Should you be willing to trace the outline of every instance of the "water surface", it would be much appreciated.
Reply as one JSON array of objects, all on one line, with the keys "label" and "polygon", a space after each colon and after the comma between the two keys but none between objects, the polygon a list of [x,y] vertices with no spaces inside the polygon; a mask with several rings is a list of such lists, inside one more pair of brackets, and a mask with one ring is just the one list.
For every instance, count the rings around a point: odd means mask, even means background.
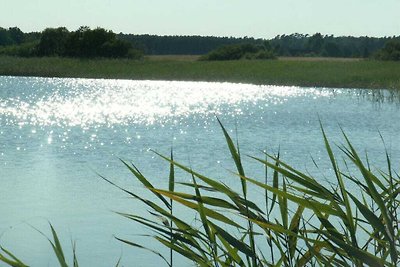
[{"label": "water surface", "polygon": [[[329,164],[326,160],[319,124],[319,118],[333,143],[341,144],[340,125],[362,152],[367,151],[376,167],[384,167],[385,158],[380,133],[384,138],[389,152],[397,163],[400,152],[398,136],[400,128],[400,116],[398,103],[387,101],[394,98],[389,91],[381,90],[376,98],[376,91],[266,86],[222,83],[71,79],[59,79],[20,77],[0,77],[0,243],[33,266],[54,266],[55,260],[48,242],[33,227],[49,234],[47,223],[51,221],[58,231],[68,254],[71,240],[76,241],[79,260],[82,266],[113,266],[121,255],[124,266],[157,266],[161,263],[148,253],[125,246],[114,239],[114,235],[147,244],[149,240],[138,235],[150,232],[112,212],[119,211],[146,214],[145,208],[99,178],[98,174],[104,175],[119,184],[136,192],[144,193],[143,187],[132,178],[119,159],[132,161],[159,187],[167,187],[168,164],[154,154],[151,149],[167,155],[173,146],[176,160],[234,187],[239,186],[236,179],[229,173],[234,167],[216,119],[217,115],[233,136],[238,138],[243,154],[262,156],[262,149],[276,154],[279,148],[284,159],[300,169],[329,177]],[[244,162],[248,176],[263,177],[263,167],[246,157]],[[189,181],[190,177],[178,172],[178,181]],[[312,164],[311,156],[320,165],[319,170]],[[155,248],[162,249],[154,243]]]}]

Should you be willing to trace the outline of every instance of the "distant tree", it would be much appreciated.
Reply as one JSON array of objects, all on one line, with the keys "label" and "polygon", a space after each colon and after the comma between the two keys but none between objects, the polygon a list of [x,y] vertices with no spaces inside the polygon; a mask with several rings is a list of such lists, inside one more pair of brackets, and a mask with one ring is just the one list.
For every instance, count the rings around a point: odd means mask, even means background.
[{"label": "distant tree", "polygon": [[128,55],[131,48],[131,44],[125,41],[119,40],[120,39],[115,39],[113,40],[104,42],[100,47],[99,52],[99,56],[116,58],[125,57]]},{"label": "distant tree", "polygon": [[262,44],[265,50],[272,50],[272,48],[271,44],[268,40],[264,40]]},{"label": "distant tree", "polygon": [[24,33],[17,27],[10,27],[8,31],[10,37],[14,42],[14,44],[20,44],[24,42]]},{"label": "distant tree", "polygon": [[106,30],[102,28],[98,28],[91,30],[89,27],[83,26],[76,31],[70,33],[68,38],[66,42],[66,48],[65,55],[73,57],[84,57],[88,58],[99,57],[128,57],[129,52],[132,46],[129,42],[122,40],[116,38],[116,34],[111,31]]},{"label": "distant tree", "polygon": [[339,47],[336,43],[332,42],[326,42],[328,43],[324,43],[323,48],[322,54],[323,56],[334,57],[338,57],[342,56],[342,55],[341,51]]},{"label": "distant tree", "polygon": [[209,36],[166,36],[148,35],[118,34],[118,38],[128,41],[135,47],[142,49],[146,54],[153,55],[166,55],[170,54],[181,55],[200,55],[205,54],[217,48],[225,45],[242,44],[242,43],[261,44],[264,40],[260,39],[248,38],[221,37]]},{"label": "distant tree", "polygon": [[316,54],[320,54],[322,50],[324,42],[324,39],[321,33],[316,33],[308,39],[307,47],[308,51]]},{"label": "distant tree", "polygon": [[0,27],[0,46],[12,45],[13,43],[12,39],[11,39],[9,34],[7,30],[3,28]]},{"label": "distant tree", "polygon": [[400,61],[400,41],[389,40],[382,49],[376,53],[375,58],[382,60],[387,60]]},{"label": "distant tree", "polygon": [[201,60],[212,60],[210,61],[219,60],[228,60],[251,59],[269,59],[276,58],[272,50],[266,50],[265,45],[243,44],[236,44],[234,45],[230,45],[222,46],[214,50],[209,53],[201,58]]},{"label": "distant tree", "polygon": [[[23,33],[19,28],[13,27],[6,29],[0,27],[0,41],[1,53],[13,55],[36,56],[34,55],[47,56],[90,57],[128,57],[137,58],[144,53],[160,55],[172,54],[181,55],[204,55],[222,46],[231,45],[240,45],[244,43],[250,44],[266,51],[273,50],[274,54],[280,56],[319,56],[342,57],[368,57],[384,47],[388,41],[400,41],[400,36],[373,38],[365,36],[361,37],[324,35],[317,33],[312,35],[296,33],[278,35],[274,38],[269,40],[246,37],[242,38],[206,36],[161,36],[144,34],[144,35],[125,34],[121,33],[117,35],[110,31],[100,28],[92,29],[84,26],[75,31],[69,32],[65,28],[47,29],[42,32]],[[245,52],[247,58],[254,58],[257,52]],[[269,53],[260,52],[259,57],[269,57]],[[232,47],[229,52],[235,54]],[[241,49],[236,53],[243,54]]]},{"label": "distant tree", "polygon": [[115,39],[115,35],[112,31],[108,31],[102,28],[97,28],[93,30],[89,29],[83,32],[83,37],[81,41],[82,56],[87,57],[105,57],[106,53],[104,50],[104,44],[108,42],[111,44]]},{"label": "distant tree", "polygon": [[207,55],[202,59],[209,60],[237,60],[243,57],[245,53],[240,45],[226,45],[228,46],[223,46],[216,49],[212,51]]},{"label": "distant tree", "polygon": [[37,52],[39,56],[63,56],[65,53],[66,43],[69,35],[69,31],[64,27],[60,27],[58,28],[48,28],[43,31],[40,41],[37,47]]},{"label": "distant tree", "polygon": [[36,50],[37,46],[37,42],[30,42],[28,43],[26,42],[19,45],[12,45],[0,47],[0,54],[5,55],[11,56],[26,57],[31,57],[37,55]]}]

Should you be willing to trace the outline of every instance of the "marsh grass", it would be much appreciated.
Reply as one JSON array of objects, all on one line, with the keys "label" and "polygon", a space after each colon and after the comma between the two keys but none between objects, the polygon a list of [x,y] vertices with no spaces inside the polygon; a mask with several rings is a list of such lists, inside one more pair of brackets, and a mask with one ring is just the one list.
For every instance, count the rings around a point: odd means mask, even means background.
[{"label": "marsh grass", "polygon": [[305,86],[347,88],[400,89],[400,63],[369,60],[314,60],[303,59],[260,60],[219,61],[211,62],[191,60],[188,56],[182,59],[175,57],[157,57],[141,60],[117,59],[82,59],[60,58],[24,58],[0,56],[0,75],[55,77],[104,78],[150,80],[210,81],[221,82],[232,82],[274,85]]},{"label": "marsh grass", "polygon": [[[158,204],[153,200],[141,198],[133,192],[124,191],[147,205],[151,212],[150,218],[132,214],[121,213],[121,215],[152,230],[155,240],[199,266],[391,266],[398,266],[399,240],[398,216],[399,206],[400,180],[398,174],[393,171],[391,161],[387,153],[387,171],[380,170],[376,173],[372,172],[369,161],[364,162],[352,145],[347,136],[343,133],[345,145],[339,147],[343,155],[345,170],[342,170],[322,127],[322,135],[328,157],[331,163],[333,184],[324,185],[316,178],[293,168],[277,156],[266,154],[266,158],[250,157],[266,167],[265,180],[246,176],[241,160],[239,145],[235,143],[221,124],[228,148],[236,167],[234,174],[240,181],[241,188],[236,190],[225,185],[214,178],[204,176],[190,168],[175,162],[172,157],[159,156],[170,163],[172,168],[178,168],[192,178],[192,183],[176,184],[182,189],[168,190],[153,187],[137,168],[132,172],[139,181],[163,203]],[[196,212],[197,223],[190,223],[188,218],[171,213],[169,201]],[[247,190],[249,186],[255,186],[265,191],[265,203],[261,206],[258,199],[252,199]],[[125,243],[138,247],[139,245],[127,240],[119,239]],[[163,257],[167,265],[173,266],[172,262]],[[357,171],[348,171],[354,167]]]},{"label": "marsh grass", "polygon": [[[45,234],[41,231],[35,228],[34,229],[36,230],[47,239],[52,248],[53,252],[57,259],[60,267],[66,267],[71,266],[67,262],[63,249],[57,234],[53,226],[49,224],[52,236],[52,240]],[[0,254],[0,261],[10,266],[15,267],[29,267],[25,264],[13,254],[11,252],[0,246],[1,251]],[[79,267],[76,252],[76,247],[74,242],[72,245],[72,267]]]},{"label": "marsh grass", "polygon": [[[370,158],[362,159],[344,132],[343,136],[344,144],[339,146],[340,156],[335,155],[321,124],[322,137],[332,171],[328,183],[320,182],[325,180],[300,171],[283,161],[279,155],[266,154],[263,158],[248,156],[265,168],[265,175],[261,177],[247,177],[242,161],[243,156],[237,143],[232,139],[223,125],[219,122],[236,170],[232,172],[232,176],[240,181],[240,188],[231,188],[214,177],[208,177],[175,161],[173,151],[168,157],[154,152],[169,163],[168,189],[158,188],[133,164],[122,161],[128,170],[154,197],[142,197],[137,193],[120,187],[109,179],[101,177],[106,181],[147,206],[149,216],[132,213],[117,213],[120,215],[147,228],[152,232],[151,237],[169,249],[169,256],[163,255],[159,252],[123,237],[116,237],[119,241],[138,249],[143,249],[161,258],[167,266],[174,266],[174,255],[178,254],[198,266],[363,266],[398,266],[400,249],[399,210],[400,177],[393,168],[390,156],[386,153],[387,166],[385,170],[372,171]],[[51,225],[53,240],[49,240],[61,266],[66,266],[65,260],[60,243],[54,230]],[[3,248],[0,254],[0,261],[12,266],[26,266],[12,254]],[[190,183],[179,183],[174,180],[176,170],[185,174],[191,179]],[[180,209],[187,209],[194,214],[195,221],[185,213],[177,212],[172,208],[178,205]],[[265,195],[260,199],[259,195],[250,193],[249,188],[256,188]],[[77,266],[76,256],[73,265]]]}]

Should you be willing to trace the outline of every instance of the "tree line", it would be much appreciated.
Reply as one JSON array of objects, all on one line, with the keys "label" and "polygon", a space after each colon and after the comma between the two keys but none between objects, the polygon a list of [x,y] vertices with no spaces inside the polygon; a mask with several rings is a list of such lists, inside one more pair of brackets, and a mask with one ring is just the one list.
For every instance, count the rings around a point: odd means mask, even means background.
[{"label": "tree line", "polygon": [[[19,56],[37,56],[41,57],[46,56],[74,57],[83,58],[94,58],[98,57],[113,58],[137,58],[143,55],[141,51],[133,48],[130,42],[117,38],[117,35],[111,31],[100,28],[91,29],[85,25],[74,31],[70,31],[64,27],[52,28],[48,28],[40,33],[23,34],[18,28],[0,29],[0,44],[3,48],[0,53]],[[32,36],[37,38],[28,38]]]},{"label": "tree line", "polygon": [[400,42],[400,36],[384,37],[372,37],[364,36],[360,37],[346,36],[336,37],[332,35],[323,35],[319,32],[312,35],[295,33],[288,35],[279,35],[269,40],[246,37],[242,38],[228,37],[198,36],[167,36],[121,34],[119,37],[132,43],[134,46],[139,47],[147,54],[152,55],[165,55],[169,54],[184,55],[203,55],[223,46],[249,44],[257,46],[262,46],[267,42],[276,56],[305,56],[359,58],[367,58],[372,56],[384,47],[387,42]]},{"label": "tree line", "polygon": [[276,52],[281,56],[312,56],[333,57],[356,58],[368,58],[384,47],[385,44],[389,41],[400,41],[400,36],[386,37],[380,37],[382,38],[364,36],[360,37],[346,36],[336,37],[332,35],[322,35],[320,32],[313,35],[295,33],[290,35],[279,35],[270,40],[271,44]]},{"label": "tree line", "polygon": [[[136,57],[142,53],[149,55],[203,55],[223,46],[231,46],[231,50],[245,44],[258,47],[265,46],[266,42],[275,56],[305,56],[358,58],[362,57],[367,58],[372,56],[383,59],[394,57],[386,55],[397,55],[400,36],[384,37],[363,37],[323,35],[319,32],[312,35],[295,33],[288,35],[279,35],[269,40],[246,37],[241,38],[231,37],[199,36],[163,36],[143,34],[139,35],[121,33],[117,34],[101,28],[91,29],[87,27],[81,27],[75,31],[68,31],[65,27],[55,28],[48,28],[41,32],[24,33],[16,27],[5,29],[0,27],[0,53],[23,56],[58,56],[81,57]],[[387,53],[383,50],[388,42]]]},{"label": "tree line", "polygon": [[141,35],[119,33],[118,37],[122,39],[130,42],[136,47],[138,47],[144,51],[147,55],[203,55],[219,47],[227,45],[244,44],[261,44],[264,40],[245,37],[241,38],[229,37],[201,36],[196,35],[192,36],[163,36],[143,34]]},{"label": "tree line", "polygon": [[258,44],[259,45],[244,43],[246,44],[239,44],[227,45],[221,46],[204,55],[200,57],[200,60],[216,61],[227,60],[238,60],[243,59],[252,60],[256,60],[275,59],[276,57],[275,53],[272,50],[270,45],[268,41],[264,41],[262,45]]}]

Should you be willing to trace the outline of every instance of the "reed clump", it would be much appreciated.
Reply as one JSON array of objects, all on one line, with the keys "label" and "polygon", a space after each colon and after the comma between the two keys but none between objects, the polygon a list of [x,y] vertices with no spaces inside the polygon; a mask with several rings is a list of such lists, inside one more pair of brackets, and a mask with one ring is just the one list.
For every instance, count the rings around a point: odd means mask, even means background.
[{"label": "reed clump", "polygon": [[281,58],[277,60],[241,60],[219,61],[198,61],[193,57],[188,56],[152,57],[141,60],[123,59],[85,59],[52,57],[34,58],[27,58],[0,56],[0,75],[21,76],[91,78],[150,80],[199,81],[245,83],[268,85],[318,87],[348,88],[385,89],[400,89],[400,62],[370,60],[340,59],[291,58]]},{"label": "reed clump", "polygon": [[[344,132],[344,145],[339,146],[341,153],[340,164],[322,127],[322,136],[331,165],[332,173],[330,183],[324,183],[319,179],[296,169],[276,155],[265,154],[264,158],[250,157],[265,168],[265,176],[256,178],[248,176],[242,163],[242,156],[239,148],[221,123],[221,128],[236,168],[232,175],[240,181],[240,189],[231,188],[214,178],[206,176],[175,161],[172,150],[169,156],[158,155],[169,163],[169,189],[156,188],[140,171],[136,166],[124,161],[124,165],[155,197],[143,197],[134,192],[120,187],[106,177],[101,178],[147,206],[149,211],[149,216],[127,213],[118,213],[123,216],[150,229],[155,240],[169,249],[169,256],[122,237],[116,237],[119,241],[139,249],[144,249],[162,258],[167,266],[174,266],[174,255],[178,254],[199,266],[398,266],[400,249],[399,238],[399,209],[400,177],[393,169],[390,157],[386,152],[387,169],[374,172],[371,168],[369,159],[362,159]],[[0,260],[12,266],[25,266],[14,255],[3,249]],[[189,176],[191,183],[179,183],[175,181],[175,174],[178,170]],[[53,229],[54,241],[52,245],[59,260],[61,246]],[[180,209],[186,208],[195,215],[192,219],[175,210],[178,204]],[[257,195],[249,193],[249,188],[256,188],[263,193],[262,199]],[[61,266],[65,265],[64,255],[60,259]]]},{"label": "reed clump", "polygon": [[[264,158],[250,157],[266,167],[266,175],[260,179],[249,177],[245,173],[239,148],[221,125],[229,150],[237,169],[234,175],[240,180],[241,188],[236,190],[211,177],[207,177],[173,160],[172,153],[170,157],[160,156],[170,163],[170,185],[168,190],[156,188],[147,180],[135,166],[125,163],[135,177],[162,202],[145,199],[132,192],[124,190],[128,194],[147,205],[150,211],[150,218],[134,214],[120,213],[125,217],[147,227],[153,231],[155,239],[171,250],[170,259],[157,253],[169,266],[173,266],[171,253],[177,253],[200,266],[395,266],[399,265],[399,233],[398,221],[400,182],[399,176],[392,168],[391,160],[387,153],[387,170],[373,173],[368,160],[364,163],[344,132],[345,145],[339,147],[344,156],[345,170],[340,168],[327,137],[322,127],[322,134],[332,170],[332,183],[325,185],[318,179],[294,168],[280,159],[279,155],[266,154]],[[191,177],[191,183],[178,183],[182,190],[178,191],[174,188],[174,175],[176,167]],[[173,204],[182,206],[196,213],[197,222],[191,224],[192,218],[186,218],[173,211]],[[263,205],[248,192],[248,186],[256,187],[264,192]],[[118,239],[126,244],[143,248],[130,240]],[[349,171],[350,165],[358,171]]]}]

